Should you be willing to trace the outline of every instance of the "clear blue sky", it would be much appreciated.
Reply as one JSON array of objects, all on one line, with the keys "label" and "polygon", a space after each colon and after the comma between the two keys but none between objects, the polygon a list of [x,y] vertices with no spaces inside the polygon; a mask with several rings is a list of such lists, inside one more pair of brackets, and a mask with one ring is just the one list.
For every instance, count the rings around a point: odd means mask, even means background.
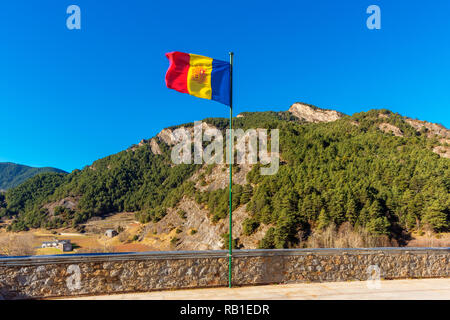
[{"label": "clear blue sky", "polygon": [[[91,163],[97,159],[122,150],[144,138],[152,137],[165,127],[210,117],[227,117],[229,110],[223,105],[176,92],[165,87],[164,78],[168,63],[163,53],[175,50],[205,55],[226,61],[230,50],[235,51],[235,114],[244,111],[287,110],[293,102],[302,101],[350,114],[375,108],[386,108],[410,117],[441,123],[450,128],[450,40],[450,0],[420,1],[403,0],[311,1],[207,1],[196,1],[80,0],[15,0],[1,3],[0,12],[0,160],[36,166],[53,166],[70,171]],[[369,30],[366,26],[366,8],[373,3],[381,7],[382,30]],[[82,30],[66,29],[66,9],[71,3],[81,7]]]}]

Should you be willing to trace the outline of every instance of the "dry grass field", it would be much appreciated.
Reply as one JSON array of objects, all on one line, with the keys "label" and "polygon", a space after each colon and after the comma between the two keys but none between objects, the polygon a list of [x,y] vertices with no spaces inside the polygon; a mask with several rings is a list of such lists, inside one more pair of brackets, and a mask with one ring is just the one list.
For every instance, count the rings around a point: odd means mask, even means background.
[{"label": "dry grass field", "polygon": [[[97,219],[90,221],[85,224],[85,228],[86,232],[82,234],[70,229],[62,229],[52,230],[36,229],[25,232],[13,233],[6,232],[4,227],[0,229],[0,254],[11,255],[49,255],[75,253],[110,252],[153,251],[158,249],[143,243],[136,241],[142,230],[143,225],[134,220],[134,213],[121,213],[101,219]],[[70,240],[73,245],[73,251],[69,252],[63,252],[57,248],[41,248],[42,242],[47,241],[56,240]],[[108,229],[122,230],[118,235],[112,238],[106,237],[103,233]]]},{"label": "dry grass field", "polygon": [[56,248],[37,248],[36,251],[36,255],[52,255],[63,254],[63,253],[60,249]]},{"label": "dry grass field", "polygon": [[450,233],[443,233],[436,235],[432,233],[428,232],[424,232],[426,233],[420,235],[418,234],[413,234],[413,238],[408,244],[409,247],[450,247]]}]

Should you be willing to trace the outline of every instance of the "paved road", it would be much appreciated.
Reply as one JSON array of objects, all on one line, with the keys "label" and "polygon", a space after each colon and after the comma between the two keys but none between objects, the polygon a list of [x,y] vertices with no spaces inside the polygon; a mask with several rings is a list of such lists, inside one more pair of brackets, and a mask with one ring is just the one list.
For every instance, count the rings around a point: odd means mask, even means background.
[{"label": "paved road", "polygon": [[125,294],[73,298],[71,299],[98,300],[107,300],[111,299],[118,300],[208,300],[221,299],[225,300],[244,299],[290,299],[303,300],[320,299],[353,300],[360,299],[364,300],[389,299],[425,299],[450,300],[450,278],[445,279],[396,280],[391,280],[381,281],[378,289],[373,286],[369,287],[367,282],[340,282],[297,284],[257,286],[248,287],[232,288],[196,289]]}]

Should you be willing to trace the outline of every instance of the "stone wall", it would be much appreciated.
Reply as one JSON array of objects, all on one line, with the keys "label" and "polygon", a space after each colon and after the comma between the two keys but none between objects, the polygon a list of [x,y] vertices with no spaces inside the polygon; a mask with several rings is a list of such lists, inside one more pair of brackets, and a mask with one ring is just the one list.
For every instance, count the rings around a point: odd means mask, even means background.
[{"label": "stone wall", "polygon": [[[191,251],[189,252],[165,252],[68,255],[0,258],[0,299],[20,299],[65,296],[102,294],[188,288],[227,286],[228,277],[227,251]],[[270,250],[238,250],[233,253],[233,284],[237,286],[246,285],[332,281],[367,280],[378,276],[382,279],[425,278],[450,277],[449,259],[450,248],[376,248],[374,249],[314,249]]]}]

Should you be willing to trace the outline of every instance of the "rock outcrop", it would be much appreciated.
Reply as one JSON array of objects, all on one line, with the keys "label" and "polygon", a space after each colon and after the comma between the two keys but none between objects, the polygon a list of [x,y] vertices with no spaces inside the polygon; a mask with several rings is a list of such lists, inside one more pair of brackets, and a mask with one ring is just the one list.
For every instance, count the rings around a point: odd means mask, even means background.
[{"label": "rock outcrop", "polygon": [[171,129],[164,129],[156,136],[160,139],[159,140],[164,142],[168,145],[170,146],[175,144],[175,138]]},{"label": "rock outcrop", "polygon": [[435,123],[431,123],[426,121],[416,120],[409,118],[405,118],[405,121],[417,130],[417,131],[426,130],[427,136],[429,137],[438,136],[444,138],[450,139],[450,130],[447,129],[443,126]]},{"label": "rock outcrop", "polygon": [[321,122],[330,122],[335,121],[341,118],[344,114],[334,110],[330,110],[322,109],[309,105],[301,103],[294,103],[288,111],[298,118],[305,121],[310,122],[316,123]]},{"label": "rock outcrop", "polygon": [[427,122],[427,121],[416,120],[409,118],[405,118],[405,121],[413,127],[419,132],[425,132],[428,138],[438,138],[441,145],[440,146],[436,146],[431,150],[440,156],[446,158],[450,158],[450,130],[439,124]]},{"label": "rock outcrop", "polygon": [[53,216],[56,207],[61,207],[72,210],[75,210],[77,206],[79,201],[79,197],[67,197],[58,201],[52,202],[44,205],[43,207],[47,209],[48,209],[50,215]]},{"label": "rock outcrop", "polygon": [[[228,219],[222,219],[215,223],[210,220],[208,209],[185,195],[175,208],[169,208],[166,215],[159,222],[151,222],[147,224],[141,238],[143,243],[161,251],[176,250],[217,250],[222,249],[224,244],[221,235],[228,233]],[[244,205],[239,207],[233,211],[233,237],[239,239],[239,243],[243,249],[254,249],[258,247],[258,243],[264,236],[270,225],[261,226],[250,236],[244,235],[243,228],[243,222],[248,216]],[[181,217],[179,212],[184,212],[185,216]]]},{"label": "rock outcrop", "polygon": [[152,138],[150,141],[150,145],[152,153],[154,154],[158,154],[158,155],[162,154],[162,153],[158,144],[155,138]]},{"label": "rock outcrop", "polygon": [[386,133],[391,133],[395,135],[396,136],[401,137],[403,136],[403,132],[397,127],[391,124],[387,123],[382,123],[378,125],[378,128],[382,131]]},{"label": "rock outcrop", "polygon": [[448,146],[437,146],[433,148],[433,152],[437,154],[442,157],[450,159],[450,147]]}]

